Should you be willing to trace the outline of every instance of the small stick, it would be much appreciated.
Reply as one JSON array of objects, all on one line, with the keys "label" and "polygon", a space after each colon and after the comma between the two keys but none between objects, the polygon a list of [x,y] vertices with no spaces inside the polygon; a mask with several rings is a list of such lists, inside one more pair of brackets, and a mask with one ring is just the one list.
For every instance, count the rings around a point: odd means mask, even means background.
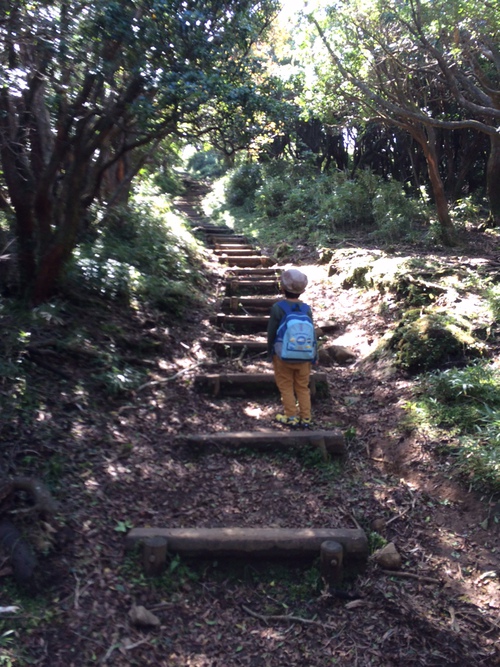
[{"label": "small stick", "polygon": [[138,392],[142,390],[147,387],[160,385],[166,383],[175,379],[187,372],[188,372],[207,363],[206,361],[203,361],[181,370],[169,377],[161,380],[147,382],[140,386],[136,391]]},{"label": "small stick", "polygon": [[394,571],[388,570],[383,569],[382,572],[389,576],[396,576],[396,577],[413,579],[421,581],[427,583],[442,584],[441,580],[434,578],[407,572]]},{"label": "small stick", "polygon": [[[244,605],[241,605],[242,609],[247,613],[252,616],[267,623],[269,621],[279,621],[296,622],[308,625],[312,625],[331,630],[338,630],[337,627],[317,621],[313,619],[307,619],[291,615],[263,615],[253,611]],[[345,623],[338,633],[339,634],[341,633],[345,626]]]},{"label": "small stick", "polygon": [[409,509],[407,509],[394,516],[387,521],[386,522],[386,527],[398,519],[402,518],[408,514]]}]

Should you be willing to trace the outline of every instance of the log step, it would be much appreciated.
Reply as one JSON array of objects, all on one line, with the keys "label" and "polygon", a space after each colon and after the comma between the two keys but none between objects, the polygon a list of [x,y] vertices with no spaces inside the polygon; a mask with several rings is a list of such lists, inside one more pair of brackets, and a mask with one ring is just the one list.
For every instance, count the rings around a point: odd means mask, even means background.
[{"label": "log step", "polygon": [[209,235],[207,238],[207,243],[211,244],[222,243],[228,244],[245,243],[252,245],[246,236],[234,234],[228,235],[220,234],[216,234],[212,236]]},{"label": "log step", "polygon": [[247,340],[231,340],[217,339],[215,340],[209,339],[202,340],[202,344],[215,350],[216,353],[220,356],[227,356],[232,357],[237,356],[244,350],[250,354],[259,354],[267,351],[267,342],[263,341]]},{"label": "log step", "polygon": [[216,251],[234,251],[239,250],[237,251],[245,250],[250,251],[255,249],[255,246],[246,243],[240,242],[236,242],[234,243],[214,243],[213,246]]},{"label": "log step", "polygon": [[142,543],[151,538],[164,538],[167,542],[168,552],[185,556],[212,557],[245,556],[263,557],[313,558],[319,556],[322,543],[335,540],[343,546],[344,559],[354,564],[362,564],[367,560],[369,552],[368,540],[364,531],[360,529],[351,529],[305,528],[301,529],[285,528],[247,528],[235,527],[213,528],[157,528],[134,528],[126,535],[126,549],[133,549],[138,543]]},{"label": "log step", "polygon": [[291,431],[268,430],[264,431],[236,432],[221,432],[202,435],[198,434],[182,436],[178,436],[177,440],[180,444],[184,444],[199,448],[206,449],[213,445],[237,448],[242,447],[256,449],[302,449],[307,446],[315,447],[322,451],[326,460],[330,454],[343,455],[346,451],[345,437],[340,430],[330,431],[321,430],[313,431]]},{"label": "log step", "polygon": [[221,264],[227,264],[231,266],[242,267],[269,267],[276,263],[274,259],[266,256],[260,256],[248,255],[246,256],[231,257],[225,256],[218,257]]},{"label": "log step", "polygon": [[[214,396],[225,395],[228,391],[232,396],[241,395],[251,392],[259,392],[267,391],[278,392],[273,373],[228,373],[226,374],[210,374],[200,375],[195,378],[194,384],[196,389],[208,391]],[[311,374],[309,385],[312,398],[316,396],[326,396],[328,389],[326,373],[321,372]]]},{"label": "log step", "polygon": [[225,278],[233,277],[241,279],[246,277],[269,279],[270,276],[274,277],[278,280],[282,270],[278,267],[274,268],[232,268],[227,270],[225,274]]},{"label": "log step", "polygon": [[264,316],[252,315],[232,315],[224,313],[218,313],[217,315],[210,317],[210,323],[215,326],[236,333],[261,332],[267,331],[268,323],[270,318],[269,315]]},{"label": "log step", "polygon": [[198,225],[196,229],[201,232],[205,233],[206,235],[213,236],[220,238],[220,236],[224,236],[231,235],[231,229],[227,227],[222,227],[211,225]]},{"label": "log step", "polygon": [[225,294],[228,296],[249,295],[278,295],[279,291],[279,286],[277,280],[241,280],[235,279],[224,281]]},{"label": "log step", "polygon": [[265,297],[258,298],[254,297],[226,297],[221,301],[220,306],[221,311],[225,313],[231,313],[234,315],[247,313],[252,314],[266,312],[268,314],[273,304],[280,300],[276,297],[269,298]]},{"label": "log step", "polygon": [[252,256],[262,256],[262,251],[255,248],[249,247],[241,248],[227,249],[217,249],[213,250],[214,254],[219,257],[225,257],[232,258]]}]

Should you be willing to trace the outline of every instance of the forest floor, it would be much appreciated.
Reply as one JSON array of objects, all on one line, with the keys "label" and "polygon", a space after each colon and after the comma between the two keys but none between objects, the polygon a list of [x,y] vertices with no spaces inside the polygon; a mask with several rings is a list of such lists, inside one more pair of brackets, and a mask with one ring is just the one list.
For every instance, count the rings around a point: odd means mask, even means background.
[{"label": "forest floor", "polygon": [[[178,434],[280,428],[272,423],[279,406],[275,396],[215,398],[195,391],[192,381],[197,372],[234,367],[240,362],[215,360],[200,342],[210,331],[209,316],[214,313],[220,270],[206,255],[210,282],[205,310],[191,313],[186,321],[165,322],[155,314],[104,301],[67,303],[61,318],[40,328],[31,344],[43,348],[69,330],[82,331],[80,351],[68,350],[42,358],[34,354],[30,382],[38,400],[3,422],[1,465],[8,475],[38,475],[50,485],[60,505],[52,542],[37,543],[31,514],[20,519],[33,533],[43,572],[37,591],[20,593],[12,582],[6,562],[1,570],[0,606],[17,604],[18,611],[0,615],[0,664],[81,667],[89,665],[196,667],[391,666],[500,666],[500,560],[499,507],[493,498],[476,494],[454,475],[453,468],[431,439],[406,427],[404,406],[414,390],[414,378],[367,358],[391,325],[391,314],[381,307],[378,291],[332,288],[326,269],[306,248],[297,248],[292,260],[311,278],[306,295],[317,317],[334,320],[339,326],[328,342],[350,347],[357,356],[353,365],[326,367],[330,394],[314,403],[314,419],[320,428],[338,427],[350,435],[346,459],[328,464],[307,453],[287,454],[215,449],[196,455],[175,439]],[[126,530],[133,526],[198,527],[357,527],[365,528],[373,548],[392,541],[402,556],[403,568],[391,576],[370,559],[366,570],[346,580],[340,595],[321,586],[316,563],[195,561],[173,558],[161,578],[145,578],[138,553],[124,552]],[[133,364],[149,371],[149,380],[129,395],[112,397],[94,381],[93,391],[86,390],[92,371],[92,350],[98,347],[119,351]],[[130,621],[129,611],[140,604],[157,617],[158,625],[140,629]],[[270,368],[260,356],[249,365],[257,370]]]}]

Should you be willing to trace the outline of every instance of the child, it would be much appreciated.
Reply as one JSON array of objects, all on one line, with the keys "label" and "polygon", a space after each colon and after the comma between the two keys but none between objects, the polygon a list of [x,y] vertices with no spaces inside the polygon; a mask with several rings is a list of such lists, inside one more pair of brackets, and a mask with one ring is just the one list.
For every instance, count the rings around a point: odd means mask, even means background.
[{"label": "child", "polygon": [[[271,309],[267,335],[268,347],[268,361],[272,361],[275,375],[275,380],[281,395],[284,413],[276,415],[276,421],[294,428],[301,426],[305,428],[310,428],[312,424],[311,415],[311,402],[309,384],[312,363],[316,363],[315,352],[312,361],[284,361],[276,352],[276,340],[279,327],[287,314],[283,308],[284,300],[274,304]],[[281,289],[284,294],[286,303],[290,304],[294,310],[303,312],[312,323],[312,313],[309,306],[301,302],[299,298],[306,288],[308,281],[307,276],[297,269],[290,269],[283,272],[281,279]]]}]

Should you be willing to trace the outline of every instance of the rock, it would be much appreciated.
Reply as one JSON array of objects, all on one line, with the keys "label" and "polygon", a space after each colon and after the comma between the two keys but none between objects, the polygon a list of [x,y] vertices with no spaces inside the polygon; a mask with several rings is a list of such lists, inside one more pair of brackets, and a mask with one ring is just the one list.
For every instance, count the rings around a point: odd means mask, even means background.
[{"label": "rock", "polygon": [[319,264],[326,264],[330,263],[334,255],[335,251],[335,250],[331,248],[324,247],[319,249],[318,254],[318,260]]},{"label": "rock", "polygon": [[392,542],[378,550],[373,554],[373,558],[381,568],[391,570],[399,570],[402,565],[402,559],[394,544]]},{"label": "rock", "polygon": [[385,529],[386,525],[385,519],[378,517],[380,518],[375,518],[372,522],[371,526],[373,530],[379,533]]},{"label": "rock", "polygon": [[351,350],[342,346],[336,345],[329,345],[321,348],[318,353],[318,358],[320,363],[327,364],[335,362],[341,365],[352,363],[356,358],[355,353]]},{"label": "rock", "polygon": [[316,330],[317,336],[322,336],[322,335],[331,333],[339,329],[339,325],[337,322],[330,320],[326,321],[316,322]]},{"label": "rock", "polygon": [[153,613],[148,611],[144,606],[138,606],[134,605],[129,612],[129,617],[132,624],[138,627],[157,627],[160,625],[160,621]]}]

